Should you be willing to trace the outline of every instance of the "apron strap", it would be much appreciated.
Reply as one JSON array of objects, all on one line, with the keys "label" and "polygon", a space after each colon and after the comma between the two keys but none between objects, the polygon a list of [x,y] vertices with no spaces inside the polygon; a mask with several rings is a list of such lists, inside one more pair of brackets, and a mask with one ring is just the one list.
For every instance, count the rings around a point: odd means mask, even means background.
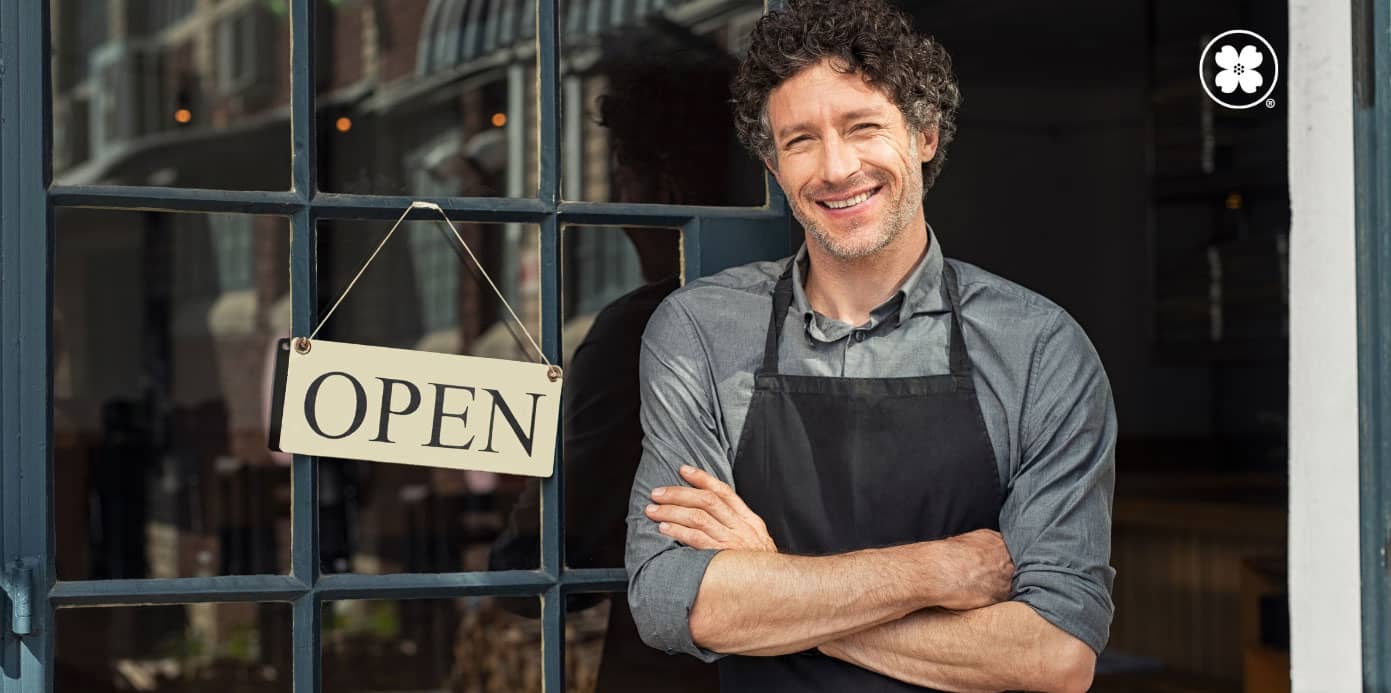
[{"label": "apron strap", "polygon": [[[971,383],[972,366],[968,355],[961,326],[959,292],[956,272],[949,262],[943,257],[942,282],[950,312],[949,370],[952,375],[967,377],[966,383]],[[769,320],[763,361],[759,372],[763,374],[778,375],[778,350],[787,312],[793,302],[792,269],[794,258],[789,261],[784,272],[776,283],[773,295],[773,305]]]},{"label": "apron strap", "polygon": [[763,362],[759,373],[773,375],[778,374],[778,348],[787,312],[793,302],[792,272],[795,256],[790,259],[784,272],[776,283],[773,295],[773,306],[769,321]]},{"label": "apron strap", "polygon": [[949,366],[951,374],[955,376],[967,376],[966,382],[971,384],[972,366],[966,348],[961,326],[959,292],[956,272],[949,262],[943,257],[942,282],[945,289],[951,316],[951,330],[949,352]]}]

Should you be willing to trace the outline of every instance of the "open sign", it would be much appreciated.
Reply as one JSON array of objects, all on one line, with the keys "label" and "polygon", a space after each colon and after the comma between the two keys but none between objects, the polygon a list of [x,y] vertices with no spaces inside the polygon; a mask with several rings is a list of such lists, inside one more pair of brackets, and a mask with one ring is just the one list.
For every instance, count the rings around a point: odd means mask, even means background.
[{"label": "open sign", "polygon": [[311,342],[285,339],[278,344],[270,439],[271,449],[302,454],[545,477],[552,473],[558,425],[561,382],[546,365],[317,340]]}]

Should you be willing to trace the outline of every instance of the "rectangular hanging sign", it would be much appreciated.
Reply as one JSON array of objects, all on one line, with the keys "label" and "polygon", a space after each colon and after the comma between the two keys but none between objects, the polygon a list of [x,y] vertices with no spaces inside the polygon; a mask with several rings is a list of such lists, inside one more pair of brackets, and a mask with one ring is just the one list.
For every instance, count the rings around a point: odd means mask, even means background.
[{"label": "rectangular hanging sign", "polygon": [[545,477],[553,473],[562,384],[559,369],[542,364],[306,339],[283,339],[278,344],[269,446],[274,450],[309,455]]}]

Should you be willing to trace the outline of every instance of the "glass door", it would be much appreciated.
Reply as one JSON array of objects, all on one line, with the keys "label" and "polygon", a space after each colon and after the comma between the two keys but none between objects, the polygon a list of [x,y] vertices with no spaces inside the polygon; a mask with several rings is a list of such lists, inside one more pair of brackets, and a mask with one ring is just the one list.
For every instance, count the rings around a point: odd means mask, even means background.
[{"label": "glass door", "polygon": [[[737,264],[791,253],[791,230],[782,194],[735,142],[726,104],[729,72],[763,0],[608,2],[600,0],[48,0],[0,7],[3,287],[0,538],[9,608],[0,691],[189,691],[590,690],[604,669],[603,647],[625,584],[621,529],[636,458],[636,352],[646,314],[682,282]],[[399,214],[418,198],[439,203],[551,359],[567,366],[561,453],[548,480],[280,454],[265,447],[274,340],[309,332]],[[417,210],[323,330],[329,339],[457,354],[527,359],[497,300],[441,234],[444,224]]]}]

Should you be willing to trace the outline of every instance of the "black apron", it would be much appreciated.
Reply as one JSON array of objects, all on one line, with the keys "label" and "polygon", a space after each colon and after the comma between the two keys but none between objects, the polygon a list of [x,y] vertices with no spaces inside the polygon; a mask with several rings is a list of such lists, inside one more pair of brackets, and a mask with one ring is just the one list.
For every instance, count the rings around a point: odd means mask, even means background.
[{"label": "black apron", "polygon": [[[996,529],[1003,496],[994,454],[975,392],[972,369],[963,340],[955,270],[944,261],[942,282],[951,313],[949,374],[916,377],[854,378],[786,375],[778,373],[778,345],[793,295],[791,261],[776,286],[764,355],[733,466],[736,491],[765,522],[780,551],[803,555],[823,555],[944,538],[983,528]],[[721,686],[724,693],[794,691],[857,692],[918,691],[925,690],[812,651],[776,657],[728,656],[719,661]]]}]

